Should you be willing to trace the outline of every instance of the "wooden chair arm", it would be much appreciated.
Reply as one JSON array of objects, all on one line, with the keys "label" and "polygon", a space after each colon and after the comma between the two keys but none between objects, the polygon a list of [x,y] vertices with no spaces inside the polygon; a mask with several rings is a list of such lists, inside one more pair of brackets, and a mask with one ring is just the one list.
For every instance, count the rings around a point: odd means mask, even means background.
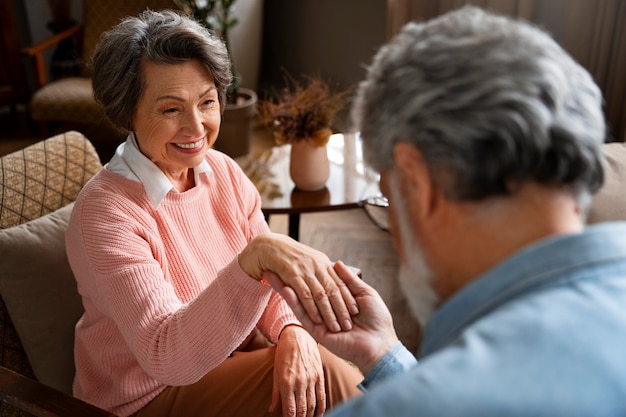
[{"label": "wooden chair arm", "polygon": [[41,417],[45,416],[49,417],[53,416],[64,417],[82,417],[86,416],[103,417],[115,417],[114,415],[55,389],[47,386],[1,366],[0,369],[0,400],[29,413],[35,416]]},{"label": "wooden chair arm", "polygon": [[73,25],[66,29],[51,37],[46,39],[41,42],[30,47],[25,48],[21,51],[27,55],[33,57],[35,61],[37,77],[36,84],[37,82],[37,89],[43,87],[46,83],[46,72],[44,58],[44,52],[51,47],[57,45],[62,41],[78,35],[82,29],[82,25]]}]

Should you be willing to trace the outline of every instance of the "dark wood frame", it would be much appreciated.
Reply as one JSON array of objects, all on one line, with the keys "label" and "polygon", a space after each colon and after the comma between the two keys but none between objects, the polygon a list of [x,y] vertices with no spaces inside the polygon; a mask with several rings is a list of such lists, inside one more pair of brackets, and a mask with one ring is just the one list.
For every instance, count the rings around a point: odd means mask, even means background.
[{"label": "dark wood frame", "polygon": [[47,81],[45,61],[44,56],[44,52],[50,48],[57,45],[64,40],[72,38],[76,38],[78,42],[81,40],[82,30],[82,26],[78,25],[73,25],[33,46],[23,49],[23,53],[31,57],[35,62],[36,80],[36,88],[38,89],[46,85]]},{"label": "dark wood frame", "polygon": [[38,417],[49,417],[53,416],[66,417],[115,417],[115,415],[100,409],[85,402],[3,367],[0,367],[0,401],[4,402]]}]

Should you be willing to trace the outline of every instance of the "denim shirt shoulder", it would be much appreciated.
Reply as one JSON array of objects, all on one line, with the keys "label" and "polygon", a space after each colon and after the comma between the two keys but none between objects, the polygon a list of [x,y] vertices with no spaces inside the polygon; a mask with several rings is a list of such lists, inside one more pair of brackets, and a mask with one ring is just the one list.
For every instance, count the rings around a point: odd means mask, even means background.
[{"label": "denim shirt shoulder", "polygon": [[626,261],[626,222],[612,222],[589,226],[582,233],[560,235],[547,238],[528,246],[475,279],[443,304],[435,313],[425,329],[421,352],[423,357],[440,349],[455,340],[469,325],[508,302],[544,287],[558,285],[561,280],[572,280],[583,279],[577,271],[586,270],[591,266],[618,260]]}]

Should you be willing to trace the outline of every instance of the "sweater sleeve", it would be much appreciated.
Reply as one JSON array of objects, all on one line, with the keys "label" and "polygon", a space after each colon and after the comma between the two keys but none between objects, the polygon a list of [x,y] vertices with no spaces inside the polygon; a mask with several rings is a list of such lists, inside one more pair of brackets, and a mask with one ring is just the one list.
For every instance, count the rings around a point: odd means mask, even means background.
[{"label": "sweater sleeve", "polygon": [[[275,343],[282,330],[288,325],[294,324],[301,325],[299,321],[291,309],[280,295],[272,289],[267,307],[257,325],[260,331],[271,341]],[[233,169],[238,172],[241,190],[245,190],[240,194],[243,198],[247,197],[252,204],[246,204],[250,207],[249,216],[249,221],[251,233],[250,238],[251,239],[260,234],[269,232],[270,230],[264,217],[261,208],[261,199],[258,192],[252,183],[238,167]]]},{"label": "sweater sleeve", "polygon": [[301,326],[301,324],[291,309],[280,295],[276,292],[272,290],[268,304],[258,324],[258,327],[261,331],[271,342],[276,343],[281,332],[286,326],[294,324]]}]

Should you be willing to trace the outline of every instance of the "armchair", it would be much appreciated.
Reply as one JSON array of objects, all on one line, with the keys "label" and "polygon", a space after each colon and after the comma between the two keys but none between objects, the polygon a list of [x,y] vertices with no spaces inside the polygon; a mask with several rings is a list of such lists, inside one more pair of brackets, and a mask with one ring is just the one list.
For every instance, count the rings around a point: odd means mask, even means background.
[{"label": "armchair", "polygon": [[82,187],[101,167],[99,157],[90,142],[79,132],[66,132],[0,158],[0,286],[0,416],[108,416],[112,415],[70,396],[74,371],[73,354],[73,339],[74,325],[82,313],[82,304],[65,254],[64,233],[74,201]]},{"label": "armchair", "polygon": [[[101,34],[116,24],[125,16],[138,14],[147,8],[155,9],[176,8],[172,0],[83,0],[83,25],[74,25],[34,46],[24,49],[24,53],[33,58],[36,69],[36,90],[30,102],[30,117],[39,124],[43,138],[49,136],[52,132],[51,126],[55,123],[61,125],[61,129],[74,128],[84,132],[88,132],[97,149],[100,151],[98,140],[94,141],[95,133],[110,136],[102,139],[104,150],[100,155],[111,156],[114,149],[109,148],[120,142],[126,132],[120,132],[109,123],[101,106],[94,100],[88,64]],[[81,75],[51,81],[47,80],[44,59],[44,52],[62,41],[74,38],[80,55],[81,67]]]}]

